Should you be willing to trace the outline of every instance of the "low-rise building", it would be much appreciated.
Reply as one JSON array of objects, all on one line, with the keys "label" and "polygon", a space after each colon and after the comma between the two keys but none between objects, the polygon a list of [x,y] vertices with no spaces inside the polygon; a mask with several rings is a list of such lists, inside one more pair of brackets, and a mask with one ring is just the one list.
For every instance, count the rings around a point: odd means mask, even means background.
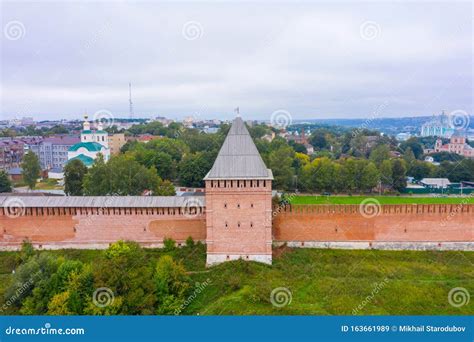
[{"label": "low-rise building", "polygon": [[120,153],[120,150],[125,144],[127,142],[123,133],[118,133],[116,134],[112,134],[108,136],[108,145],[110,150],[110,154],[112,155],[116,155]]},{"label": "low-rise building", "polygon": [[22,173],[23,171],[21,167],[15,167],[8,170],[8,175],[11,181],[16,182],[23,180],[23,175]]},{"label": "low-rise building", "polygon": [[455,153],[462,156],[469,158],[474,158],[474,148],[467,144],[465,137],[460,134],[456,133],[451,138],[449,144],[443,144],[441,139],[438,139],[435,144],[435,148],[434,148],[433,152],[444,152]]},{"label": "low-rise building", "polygon": [[68,151],[70,147],[80,142],[80,138],[78,136],[64,135],[56,135],[58,136],[53,136],[34,141],[29,144],[29,149],[35,153],[38,157],[42,170],[47,170],[55,168],[62,170],[68,160]]},{"label": "low-rise building", "polygon": [[423,178],[423,179],[419,181],[420,185],[424,186],[425,188],[444,189],[448,188],[451,183],[448,178]]},{"label": "low-rise building", "polygon": [[19,167],[21,163],[24,153],[24,142],[20,140],[14,139],[7,140],[0,140],[0,170],[8,170],[12,168]]}]

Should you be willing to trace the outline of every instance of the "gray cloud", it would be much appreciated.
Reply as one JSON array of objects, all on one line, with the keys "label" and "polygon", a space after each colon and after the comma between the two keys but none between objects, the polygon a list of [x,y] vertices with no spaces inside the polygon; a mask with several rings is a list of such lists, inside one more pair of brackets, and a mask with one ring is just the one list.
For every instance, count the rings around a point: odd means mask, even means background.
[{"label": "gray cloud", "polygon": [[[128,81],[132,80],[136,115],[146,117],[160,115],[178,118],[198,112],[205,118],[230,118],[234,107],[239,105],[246,118],[268,119],[273,111],[282,108],[288,110],[295,119],[312,118],[367,117],[381,104],[385,104],[380,116],[428,115],[444,110],[462,109],[472,113],[472,5],[467,3],[441,4],[395,4],[356,3],[350,4],[292,3],[230,3],[70,2],[15,3],[7,2],[2,5],[2,29],[13,20],[20,21],[25,27],[24,37],[10,41],[4,32],[1,40],[2,74],[1,78],[2,98],[0,113],[5,118],[29,115],[39,118],[78,118],[84,110],[91,112],[105,108],[120,116],[128,116]],[[183,37],[183,26],[189,22],[198,22],[198,38]],[[375,38],[361,36],[361,24],[375,22]]]}]

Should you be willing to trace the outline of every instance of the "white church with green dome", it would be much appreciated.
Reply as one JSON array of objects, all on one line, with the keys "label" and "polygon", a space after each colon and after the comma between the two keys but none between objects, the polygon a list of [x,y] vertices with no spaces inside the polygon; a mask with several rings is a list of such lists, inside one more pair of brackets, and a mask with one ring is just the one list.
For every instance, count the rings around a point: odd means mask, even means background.
[{"label": "white church with green dome", "polygon": [[108,161],[110,157],[110,150],[108,144],[108,133],[103,130],[102,123],[98,121],[97,130],[91,130],[91,125],[86,114],[83,126],[83,130],[81,133],[81,142],[70,147],[68,151],[68,162],[75,159],[82,161],[87,167],[91,167],[98,156],[101,153],[105,161]]}]

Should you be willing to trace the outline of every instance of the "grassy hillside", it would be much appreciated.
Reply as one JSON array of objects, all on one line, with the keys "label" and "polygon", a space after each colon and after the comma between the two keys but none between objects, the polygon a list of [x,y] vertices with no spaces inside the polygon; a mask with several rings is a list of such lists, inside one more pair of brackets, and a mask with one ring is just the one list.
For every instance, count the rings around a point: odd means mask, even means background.
[{"label": "grassy hillside", "polygon": [[[297,315],[309,314],[320,315],[348,315],[357,314],[380,315],[474,315],[474,300],[458,308],[448,304],[448,293],[452,288],[461,287],[474,295],[474,252],[399,251],[381,251],[369,250],[359,251],[304,249],[292,249],[286,248],[275,250],[274,266],[242,261],[224,263],[209,269],[205,269],[205,246],[198,246],[191,249],[185,248],[166,253],[162,250],[152,249],[146,251],[148,258],[155,259],[164,254],[170,254],[177,260],[183,261],[192,279],[194,290],[186,307],[182,313],[192,315],[240,315],[244,314]],[[15,264],[16,253],[5,252],[0,254],[0,287],[4,287]],[[102,251],[63,250],[51,252],[57,255],[92,263]],[[270,295],[275,288],[286,288],[291,297],[291,303],[279,308],[271,304]]]},{"label": "grassy hillside", "polygon": [[359,204],[364,200],[369,198],[378,200],[382,204],[458,204],[462,203],[467,204],[474,204],[474,196],[467,197],[463,198],[459,197],[412,197],[392,196],[394,197],[386,196],[296,196],[291,198],[291,203],[294,204]]}]

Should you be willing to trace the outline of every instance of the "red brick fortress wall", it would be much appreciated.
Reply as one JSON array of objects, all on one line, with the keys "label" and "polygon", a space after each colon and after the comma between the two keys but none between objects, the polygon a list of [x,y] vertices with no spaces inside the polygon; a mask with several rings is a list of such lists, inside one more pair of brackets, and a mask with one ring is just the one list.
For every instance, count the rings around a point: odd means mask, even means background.
[{"label": "red brick fortress wall", "polygon": [[470,204],[460,205],[444,205],[439,204],[427,205],[382,205],[378,207],[366,208],[355,205],[300,205],[278,208],[274,211],[273,228],[273,237],[275,241],[280,243],[287,242],[290,246],[299,247],[346,248],[414,249],[453,249],[474,250],[474,205]]},{"label": "red brick fortress wall", "polygon": [[205,213],[205,208],[196,208],[197,212],[183,213],[182,208],[21,208],[16,212],[12,212],[7,208],[1,207],[0,212],[0,250],[18,249],[23,240],[27,239],[37,247],[48,249],[69,248],[107,248],[109,244],[119,240],[133,240],[147,247],[161,247],[164,238],[171,238],[182,244],[190,235],[195,240],[205,241],[206,236]]}]

